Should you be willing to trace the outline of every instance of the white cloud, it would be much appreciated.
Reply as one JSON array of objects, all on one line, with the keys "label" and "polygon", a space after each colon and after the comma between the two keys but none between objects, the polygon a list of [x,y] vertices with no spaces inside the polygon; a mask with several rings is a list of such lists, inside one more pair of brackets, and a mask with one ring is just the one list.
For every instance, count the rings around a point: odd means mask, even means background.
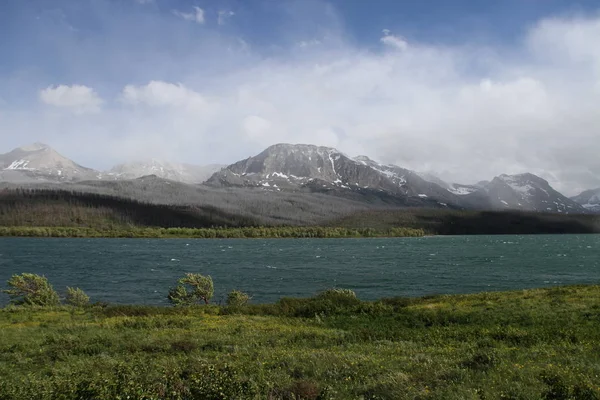
[{"label": "white cloud", "polygon": [[224,25],[227,21],[230,18],[235,15],[235,12],[234,12],[230,10],[221,10],[219,11],[218,12],[217,21],[218,25]]},{"label": "white cloud", "polygon": [[[153,52],[129,68],[154,78],[127,75],[130,85],[107,82],[120,99],[102,108],[101,112],[74,119],[67,115],[39,115],[32,111],[0,113],[0,131],[23,132],[10,143],[17,145],[42,139],[60,148],[83,164],[98,168],[129,159],[155,157],[199,164],[233,162],[259,152],[266,146],[279,142],[310,143],[335,146],[350,155],[365,154],[382,161],[417,170],[435,171],[449,181],[471,183],[503,173],[533,172],[549,180],[556,188],[571,194],[585,188],[600,187],[600,161],[596,145],[600,128],[600,51],[597,42],[600,32],[600,17],[584,19],[555,18],[538,22],[513,48],[480,47],[472,44],[440,46],[411,41],[410,45],[397,46],[391,31],[382,32],[388,51],[369,51],[344,38],[343,29],[318,36],[320,44],[299,52],[302,41],[312,37],[307,31],[290,36],[286,50],[261,49],[257,46],[231,46],[239,39],[220,32],[195,37],[192,46]],[[56,94],[61,91],[53,87],[47,102],[100,108],[101,101],[88,87],[88,102],[67,101]],[[44,131],[45,138],[34,137]]]},{"label": "white cloud", "polygon": [[69,109],[76,113],[99,112],[103,101],[92,88],[82,85],[58,85],[56,86],[50,86],[44,89],[39,92],[39,98],[43,103],[57,107]]},{"label": "white cloud", "polygon": [[207,103],[201,94],[187,88],[181,84],[176,84],[160,81],[152,81],[144,86],[127,85],[123,90],[121,99],[125,102],[132,104],[142,104],[154,107],[176,107],[194,109],[198,110],[204,107]]},{"label": "white cloud", "polygon": [[173,14],[187,21],[191,21],[195,22],[199,24],[204,24],[205,20],[204,10],[200,7],[194,6],[193,8],[193,12],[188,13],[176,10],[173,11]]},{"label": "white cloud", "polygon": [[271,122],[265,119],[258,116],[253,115],[245,118],[242,123],[242,128],[247,135],[252,139],[259,140],[264,138],[268,133],[272,125]]},{"label": "white cloud", "polygon": [[382,30],[383,36],[379,40],[384,44],[396,48],[400,50],[406,50],[408,47],[408,42],[402,37],[391,34],[391,31],[387,29]]},{"label": "white cloud", "polygon": [[321,40],[317,39],[313,39],[311,40],[303,40],[297,43],[298,47],[302,48],[306,48],[320,45],[321,44],[322,44]]},{"label": "white cloud", "polygon": [[139,4],[145,5],[143,4],[149,4],[153,3],[154,0],[133,0],[136,2]]}]

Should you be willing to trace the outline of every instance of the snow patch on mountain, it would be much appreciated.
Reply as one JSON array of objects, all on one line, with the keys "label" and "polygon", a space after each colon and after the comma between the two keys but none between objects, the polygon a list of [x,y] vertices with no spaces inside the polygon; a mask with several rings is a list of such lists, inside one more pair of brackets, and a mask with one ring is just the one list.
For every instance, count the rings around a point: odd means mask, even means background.
[{"label": "snow patch on mountain", "polygon": [[459,196],[463,196],[468,195],[477,191],[481,189],[474,186],[467,185],[463,185],[454,183],[450,184],[447,190],[452,193]]},{"label": "snow patch on mountain", "polygon": [[28,166],[29,162],[30,161],[21,159],[22,160],[18,160],[14,161],[7,167],[4,169],[10,170],[27,169],[27,164]]}]

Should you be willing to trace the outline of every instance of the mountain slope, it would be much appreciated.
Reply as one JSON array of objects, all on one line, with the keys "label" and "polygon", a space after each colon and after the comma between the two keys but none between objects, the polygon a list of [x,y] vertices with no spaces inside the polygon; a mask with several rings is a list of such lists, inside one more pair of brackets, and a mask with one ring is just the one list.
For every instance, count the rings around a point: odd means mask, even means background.
[{"label": "mountain slope", "polygon": [[92,169],[86,168],[61,155],[49,146],[41,143],[35,143],[30,145],[21,147],[0,155],[0,177],[4,178],[8,180],[18,181],[22,179],[26,181],[33,180],[70,181],[74,180],[89,179],[95,177],[98,173]]},{"label": "mountain slope", "polygon": [[575,201],[586,209],[592,212],[600,213],[600,188],[597,189],[594,189],[585,191],[576,196],[572,197],[571,196],[571,200]]},{"label": "mountain slope", "polygon": [[392,165],[382,165],[364,156],[353,159],[332,148],[301,144],[278,144],[268,148],[256,156],[235,163],[214,174],[206,183],[215,186],[235,186],[258,187],[276,191],[287,190],[333,191],[339,194],[351,192],[383,192],[402,198],[413,198],[411,205],[434,206],[444,206],[455,203],[456,197],[436,184],[423,180],[414,172]]}]

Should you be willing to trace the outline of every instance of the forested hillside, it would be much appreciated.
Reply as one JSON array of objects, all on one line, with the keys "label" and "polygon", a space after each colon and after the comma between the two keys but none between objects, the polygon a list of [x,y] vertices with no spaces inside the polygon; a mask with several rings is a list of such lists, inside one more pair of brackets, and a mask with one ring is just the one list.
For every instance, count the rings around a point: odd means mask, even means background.
[{"label": "forested hillside", "polygon": [[[150,176],[127,181],[91,181],[61,184],[43,183],[27,185],[27,189],[52,191],[101,194],[151,204],[193,207],[199,206],[216,208],[230,214],[239,215],[258,220],[267,225],[320,225],[332,217],[341,216],[357,211],[373,208],[396,206],[399,202],[395,198],[366,194],[349,198],[334,194],[299,192],[281,192],[269,190],[242,188],[212,188],[205,186],[185,184]],[[0,189],[16,190],[22,188],[17,184],[0,183]]]},{"label": "forested hillside", "polygon": [[224,227],[254,226],[259,224],[257,220],[244,216],[228,213],[211,206],[185,206],[152,204],[113,196],[90,193],[35,189],[0,190],[0,226],[34,226],[57,227],[89,227],[99,229],[109,229],[127,226],[170,227],[196,228],[217,226]]},{"label": "forested hillside", "polygon": [[[259,201],[260,192],[249,190],[245,199],[240,191],[218,192],[222,199],[223,208],[205,204],[161,204],[104,194],[50,189],[0,189],[0,227],[68,227],[91,228],[102,231],[136,227],[183,228],[282,226],[321,226],[333,228],[373,229],[380,233],[397,228],[411,228],[421,230],[429,234],[453,235],[466,234],[524,234],[547,233],[600,233],[600,215],[573,215],[510,211],[469,211],[407,207],[376,201],[370,205],[370,209],[358,207],[347,199],[341,199],[331,196],[333,203],[319,202],[318,195],[299,194],[297,200],[283,196],[269,196],[262,193],[264,204]],[[217,204],[217,194],[211,193],[212,197],[206,196],[205,203]],[[239,206],[235,209],[234,201],[239,201]]]}]

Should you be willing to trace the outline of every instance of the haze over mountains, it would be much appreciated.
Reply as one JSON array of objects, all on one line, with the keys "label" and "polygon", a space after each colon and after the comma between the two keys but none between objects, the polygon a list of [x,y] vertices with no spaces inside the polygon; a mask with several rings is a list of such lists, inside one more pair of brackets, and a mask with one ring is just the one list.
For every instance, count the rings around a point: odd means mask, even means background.
[{"label": "haze over mountains", "polygon": [[[321,199],[345,198],[360,203],[382,202],[395,206],[503,210],[521,210],[560,213],[579,213],[600,212],[600,189],[587,191],[570,199],[552,188],[547,181],[533,174],[501,175],[474,185],[448,183],[431,174],[423,174],[394,165],[381,164],[365,156],[350,157],[333,148],[302,144],[277,144],[269,147],[259,154],[228,166],[218,165],[201,166],[154,160],[132,162],[116,166],[108,171],[97,171],[80,165],[64,157],[47,145],[36,143],[15,149],[0,156],[0,183],[24,186],[39,184],[58,184],[84,182],[90,187],[111,187],[116,193],[127,192],[127,182],[149,176],[166,182],[152,184],[158,192],[171,182],[178,182],[180,191],[197,191],[200,184],[203,190],[218,189],[231,191],[258,191],[262,193],[295,193],[327,195]],[[194,186],[185,189],[182,184]]]}]

